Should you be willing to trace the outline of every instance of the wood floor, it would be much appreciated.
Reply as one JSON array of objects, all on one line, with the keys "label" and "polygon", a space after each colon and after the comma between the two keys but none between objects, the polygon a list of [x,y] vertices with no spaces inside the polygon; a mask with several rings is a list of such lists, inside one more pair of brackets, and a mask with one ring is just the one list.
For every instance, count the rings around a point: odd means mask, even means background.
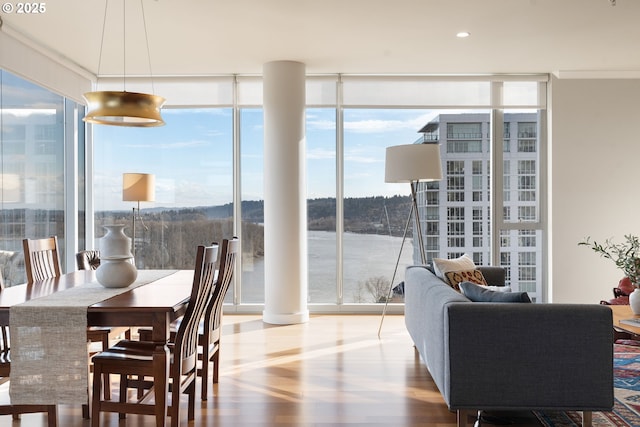
[{"label": "wood floor", "polygon": [[[195,422],[188,425],[217,427],[370,426],[419,426],[452,427],[456,425],[456,415],[448,410],[426,369],[417,356],[405,328],[403,316],[388,315],[385,319],[380,340],[377,335],[380,317],[363,315],[314,315],[307,324],[278,326],[264,324],[260,316],[228,315],[224,319],[223,341],[220,380],[207,402],[200,402],[198,390]],[[80,406],[60,405],[59,410],[59,427],[89,426],[89,421],[81,418]],[[101,426],[154,426],[153,417],[130,415],[119,424],[117,414],[102,414]],[[46,416],[38,414],[25,414],[20,423],[12,424],[10,416],[0,416],[0,426],[46,426]],[[518,426],[540,426],[530,413],[517,413],[501,418],[498,422]],[[180,425],[187,425],[185,409]],[[6,385],[1,385],[0,393],[7,395]],[[116,394],[117,382],[114,378],[113,385]],[[186,398],[181,401],[186,409]]]}]

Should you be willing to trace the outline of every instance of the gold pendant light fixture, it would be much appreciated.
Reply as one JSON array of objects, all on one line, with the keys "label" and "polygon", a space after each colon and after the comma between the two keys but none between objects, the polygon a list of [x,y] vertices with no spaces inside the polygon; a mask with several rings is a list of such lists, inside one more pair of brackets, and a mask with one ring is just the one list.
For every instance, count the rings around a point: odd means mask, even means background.
[{"label": "gold pendant light fixture", "polygon": [[[123,57],[123,91],[97,91],[84,93],[84,97],[87,103],[88,111],[83,120],[90,123],[119,126],[140,127],[148,127],[161,126],[165,124],[160,111],[165,101],[163,97],[151,94],[126,91],[126,12],[126,6],[123,0],[123,38],[124,42]],[[143,4],[140,0],[149,67],[151,75],[151,66],[145,17]],[[108,0],[106,0],[99,61],[101,61],[104,38]],[[98,74],[101,69],[98,65]],[[153,90],[153,80],[151,84]]]}]

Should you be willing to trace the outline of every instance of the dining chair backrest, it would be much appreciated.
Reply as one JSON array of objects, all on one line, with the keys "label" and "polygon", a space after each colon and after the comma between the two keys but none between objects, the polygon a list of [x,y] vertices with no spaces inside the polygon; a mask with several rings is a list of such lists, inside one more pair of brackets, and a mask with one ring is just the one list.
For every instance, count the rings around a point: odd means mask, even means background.
[{"label": "dining chair backrest", "polygon": [[32,283],[35,281],[61,276],[60,260],[59,262],[57,235],[52,237],[40,239],[24,239],[23,244],[25,264],[25,269],[28,283]]},{"label": "dining chair backrest", "polygon": [[176,335],[173,366],[179,373],[187,373],[195,369],[198,357],[198,328],[211,294],[216,278],[216,269],[218,250],[217,244],[208,247],[198,246],[196,260],[193,283],[190,297],[185,314],[181,322]]},{"label": "dining chair backrest", "polygon": [[100,265],[100,250],[84,250],[76,253],[76,262],[78,270],[96,270]]},{"label": "dining chair backrest", "polygon": [[204,320],[205,328],[204,332],[207,337],[214,331],[220,328],[222,320],[223,303],[233,277],[237,256],[240,246],[240,241],[236,236],[231,239],[224,239],[222,244],[217,282],[210,301],[205,312],[205,316]]}]

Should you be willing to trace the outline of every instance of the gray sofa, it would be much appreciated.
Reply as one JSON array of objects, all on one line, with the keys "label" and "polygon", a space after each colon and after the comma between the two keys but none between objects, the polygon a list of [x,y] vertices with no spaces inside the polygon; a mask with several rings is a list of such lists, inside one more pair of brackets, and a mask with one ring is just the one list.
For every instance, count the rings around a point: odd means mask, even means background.
[{"label": "gray sofa", "polygon": [[[405,323],[415,346],[450,410],[458,411],[458,426],[467,425],[468,416],[479,410],[505,411],[516,410],[578,410],[584,413],[584,425],[590,425],[591,411],[607,411],[613,408],[613,335],[612,312],[607,306],[579,304],[499,303],[472,302],[447,284],[425,266],[409,266],[405,275]],[[489,285],[499,285],[500,275],[495,276],[496,266],[482,271]]]}]

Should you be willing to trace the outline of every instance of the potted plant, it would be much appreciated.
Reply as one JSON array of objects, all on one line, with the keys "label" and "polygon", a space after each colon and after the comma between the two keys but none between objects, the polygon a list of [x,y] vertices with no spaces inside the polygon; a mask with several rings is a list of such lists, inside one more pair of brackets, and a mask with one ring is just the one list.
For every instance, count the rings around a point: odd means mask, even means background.
[{"label": "potted plant", "polygon": [[624,235],[625,241],[622,243],[614,243],[611,238],[605,240],[603,244],[592,240],[588,237],[583,241],[578,243],[578,245],[588,246],[602,257],[612,260],[618,268],[622,270],[626,277],[628,277],[634,287],[634,291],[629,295],[629,302],[634,313],[640,314],[640,291],[636,291],[640,286],[640,238],[632,235]]}]

